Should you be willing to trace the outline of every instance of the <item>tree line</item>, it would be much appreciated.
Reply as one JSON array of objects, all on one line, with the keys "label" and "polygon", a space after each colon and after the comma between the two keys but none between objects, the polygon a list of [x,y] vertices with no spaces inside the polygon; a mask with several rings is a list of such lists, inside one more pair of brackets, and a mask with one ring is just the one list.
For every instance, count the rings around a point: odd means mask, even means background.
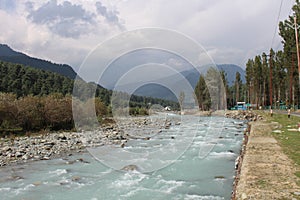
[{"label": "tree line", "polygon": [[[283,49],[275,52],[272,48],[266,54],[266,52],[249,59],[246,64],[246,83],[243,83],[241,79],[241,74],[237,72],[234,84],[232,86],[228,86],[226,75],[224,77],[224,72],[221,72],[221,76],[223,80],[226,93],[227,104],[227,108],[231,108],[237,104],[235,103],[240,101],[250,103],[255,108],[268,108],[271,106],[274,108],[280,108],[278,106],[291,107],[300,105],[299,82],[299,76],[297,64],[297,52],[294,25],[294,15],[297,19],[296,23],[298,27],[300,23],[300,5],[299,0],[296,0],[295,4],[292,9],[294,13],[285,20],[279,23],[279,35],[282,37]],[[205,79],[208,75],[207,73],[200,76],[199,80],[195,88],[195,92],[199,103],[199,108],[205,110],[212,109],[210,96]]]},{"label": "tree line", "polygon": [[297,62],[297,51],[294,26],[294,15],[297,19],[296,23],[298,27],[300,23],[300,5],[299,0],[296,0],[296,2],[292,9],[294,13],[285,20],[279,22],[279,35],[282,37],[283,49],[276,52],[272,49],[266,53],[264,52],[260,55],[258,55],[251,59],[249,59],[246,65],[246,90],[245,92],[247,101],[258,106],[268,106],[277,107],[281,105],[290,106],[298,106],[300,101],[299,96],[299,80]]},{"label": "tree line", "polygon": [[226,75],[224,71],[219,72],[219,70],[212,67],[208,68],[205,74],[201,74],[199,79],[195,87],[195,99],[198,104],[200,110],[209,110],[211,109],[216,110],[225,109],[227,105],[226,104],[226,92],[228,89],[228,84],[226,79]]},{"label": "tree line", "polygon": [[[0,61],[0,92],[8,93],[12,93],[18,97],[23,97],[28,95],[39,96],[49,95],[53,93],[60,93],[64,95],[72,94],[73,90],[74,80],[60,74],[49,71],[42,70],[23,65]],[[107,106],[110,102],[110,97],[112,92],[98,85],[94,84],[96,87],[96,96],[100,98]],[[88,84],[83,81],[80,83],[87,85],[85,88],[90,88],[95,87],[92,83]]]}]

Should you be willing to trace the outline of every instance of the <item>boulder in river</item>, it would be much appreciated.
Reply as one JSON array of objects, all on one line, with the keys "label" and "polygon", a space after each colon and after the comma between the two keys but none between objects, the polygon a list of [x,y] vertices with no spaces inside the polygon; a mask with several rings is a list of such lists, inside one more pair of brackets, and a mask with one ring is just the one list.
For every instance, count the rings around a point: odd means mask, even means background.
[{"label": "boulder in river", "polygon": [[128,165],[123,167],[121,170],[126,171],[138,171],[138,166],[131,164],[133,165]]}]

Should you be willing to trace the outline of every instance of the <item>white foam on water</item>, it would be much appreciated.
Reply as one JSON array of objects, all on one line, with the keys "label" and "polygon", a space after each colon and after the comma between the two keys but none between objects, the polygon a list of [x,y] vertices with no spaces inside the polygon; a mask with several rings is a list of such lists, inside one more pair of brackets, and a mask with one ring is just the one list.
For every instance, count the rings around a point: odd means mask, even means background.
[{"label": "white foam on water", "polygon": [[205,141],[193,141],[192,145],[190,146],[195,147],[199,147],[200,146],[207,145],[207,142]]},{"label": "white foam on water", "polygon": [[227,180],[226,178],[216,178],[213,180],[219,184],[223,185]]},{"label": "white foam on water", "polygon": [[105,171],[99,173],[101,174],[95,174],[92,176],[99,178],[101,178],[115,171],[113,170],[115,169],[109,168]]},{"label": "white foam on water", "polygon": [[47,173],[52,174],[59,176],[63,174],[67,174],[68,173],[66,169],[57,169],[53,171],[50,171]]},{"label": "white foam on water", "polygon": [[166,193],[170,194],[171,193],[177,188],[182,186],[185,182],[185,181],[168,180],[167,180],[162,179],[157,182],[158,184],[162,184],[163,185],[160,189],[160,191]]},{"label": "white foam on water", "polygon": [[184,198],[184,200],[223,200],[226,198],[216,196],[212,196],[210,195],[211,196],[207,196],[191,195],[186,195]]},{"label": "white foam on water", "polygon": [[221,143],[218,143],[218,145],[217,143],[215,147],[225,147],[225,145]]},{"label": "white foam on water", "polygon": [[[223,162],[226,168],[230,169],[229,163],[233,166],[235,158],[238,155],[228,151],[229,149],[237,152],[241,144],[241,137],[235,137],[236,133],[242,134],[239,129],[232,128],[229,126],[235,126],[231,121],[227,121],[225,127],[229,127],[222,134],[212,133],[213,129],[200,126],[189,149],[177,160],[173,164],[155,172],[147,174],[143,174],[137,171],[123,172],[116,171],[108,167],[99,167],[99,162],[92,159],[88,165],[79,162],[75,165],[69,165],[66,167],[65,163],[60,159],[50,161],[36,162],[32,164],[37,169],[43,169],[34,174],[30,166],[25,166],[22,173],[26,174],[26,179],[18,180],[18,182],[8,182],[0,183],[0,197],[2,194],[4,199],[17,199],[28,195],[37,199],[39,195],[51,191],[53,195],[44,199],[55,199],[56,195],[62,199],[67,198],[71,193],[75,200],[78,195],[86,195],[86,200],[115,199],[145,199],[150,197],[163,199],[210,200],[224,200],[230,197],[231,190],[230,186],[225,185],[229,183],[230,177],[234,176],[234,167],[230,173],[226,171],[216,175],[223,175],[229,179],[214,179],[214,164],[218,163],[216,167],[220,167],[218,162]],[[130,164],[135,164],[148,161],[143,157],[139,156],[144,154],[149,151],[147,144],[152,147],[152,151],[158,149],[156,144],[163,146],[168,144],[169,152],[178,149],[171,136],[175,136],[176,140],[179,136],[175,134],[184,135],[188,131],[194,131],[199,119],[193,118],[195,120],[174,128],[180,128],[178,131],[166,130],[156,136],[148,141],[132,141],[127,143],[124,149],[130,151],[136,151],[138,156],[131,158]],[[207,155],[208,159],[199,160],[198,153],[200,150],[204,151],[208,149],[214,151]],[[157,159],[157,163],[170,163],[171,158],[165,155],[166,151],[160,154],[165,159]],[[124,162],[126,158],[120,157],[120,168],[128,164]],[[43,181],[41,186],[35,186],[28,183],[33,183],[37,180]],[[220,191],[210,192],[213,187],[223,189]],[[72,177],[76,175],[81,178],[77,181],[73,181]],[[205,174],[207,168],[213,174]],[[207,124],[212,125],[218,123],[217,117],[216,122]],[[208,129],[212,134],[207,133]],[[211,149],[213,146],[218,148]],[[219,138],[220,135],[225,138]],[[198,172],[197,177],[194,175]],[[188,138],[188,142],[192,138]]]},{"label": "white foam on water", "polygon": [[229,152],[212,152],[208,155],[214,157],[231,157],[235,156],[235,153]]},{"label": "white foam on water", "polygon": [[120,197],[122,197],[129,198],[135,196],[133,195],[137,195],[135,194],[143,189],[141,188],[136,188],[129,191],[129,192],[123,195],[120,195]]},{"label": "white foam on water", "polygon": [[127,187],[125,188],[132,187],[138,185],[141,181],[147,177],[147,175],[140,173],[136,171],[132,171],[132,172],[125,173],[120,179],[115,181],[111,183],[111,188],[122,188]]},{"label": "white foam on water", "polygon": [[233,121],[233,124],[240,125],[244,125],[244,122],[242,121]]},{"label": "white foam on water", "polygon": [[29,184],[25,186],[26,187],[16,189],[15,192],[16,195],[20,195],[19,194],[28,190],[35,187],[33,184]]},{"label": "white foam on water", "polygon": [[11,191],[12,188],[8,187],[3,187],[5,188],[0,188],[0,192],[6,192]]},{"label": "white foam on water", "polygon": [[57,185],[61,185],[66,187],[70,187],[71,180],[69,180],[65,178],[63,178],[63,179],[58,181],[56,184]]}]

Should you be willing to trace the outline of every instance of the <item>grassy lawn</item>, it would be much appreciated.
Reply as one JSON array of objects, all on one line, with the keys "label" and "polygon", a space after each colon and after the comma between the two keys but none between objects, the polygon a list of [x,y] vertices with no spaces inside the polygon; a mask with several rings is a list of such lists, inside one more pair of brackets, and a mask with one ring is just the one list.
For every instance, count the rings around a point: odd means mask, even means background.
[{"label": "grassy lawn", "polygon": [[300,117],[295,116],[291,116],[291,118],[288,118],[288,116],[284,114],[273,114],[273,117],[270,117],[270,115],[265,113],[258,113],[262,115],[263,115],[265,119],[270,122],[274,121],[279,123],[283,126],[279,129],[280,131],[281,129],[282,133],[275,133],[273,132],[272,134],[277,140],[283,149],[284,153],[290,158],[292,159],[297,167],[298,171],[296,172],[296,176],[300,178],[300,132],[296,131],[290,131],[287,129],[298,129],[298,123],[300,123]]}]

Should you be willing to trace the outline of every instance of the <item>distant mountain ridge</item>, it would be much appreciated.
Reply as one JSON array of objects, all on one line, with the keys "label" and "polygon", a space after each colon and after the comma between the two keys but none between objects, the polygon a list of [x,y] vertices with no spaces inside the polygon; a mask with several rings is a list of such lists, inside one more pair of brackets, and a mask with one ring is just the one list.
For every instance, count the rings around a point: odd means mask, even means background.
[{"label": "distant mountain ridge", "polygon": [[[235,81],[236,73],[239,72],[241,76],[242,82],[245,83],[245,70],[238,66],[233,64],[219,64],[215,66],[220,70],[218,71],[223,71],[225,72],[227,81],[229,86],[231,86],[233,85]],[[200,74],[199,72],[203,73],[201,69],[196,69],[194,68],[189,70],[183,71],[181,73],[190,83],[194,88],[199,80]]]},{"label": "distant mountain ridge", "polygon": [[[0,92],[9,93],[14,93],[18,97],[30,95],[37,95],[42,96],[54,93],[60,93],[64,95],[68,94],[72,94],[77,98],[76,88],[74,94],[74,80],[77,76],[77,74],[69,65],[61,64],[57,64],[37,58],[30,57],[23,53],[15,51],[8,46],[9,45],[0,44]],[[147,102],[150,102],[154,104],[160,104],[164,106],[170,105],[174,108],[178,108],[179,106],[177,102],[166,101],[166,99],[161,99],[132,95],[130,101],[130,106],[135,108],[139,107],[139,108],[148,106]],[[99,84],[92,82],[88,83],[81,79],[78,84],[83,85],[81,89],[91,91],[96,87],[95,93],[96,97],[100,97],[100,98],[104,104],[109,105],[111,101],[112,90],[104,88]],[[82,92],[80,90],[78,97],[79,99]]]},{"label": "distant mountain ridge", "polygon": [[230,87],[231,86],[234,84],[236,76],[236,72],[239,72],[241,76],[241,79],[243,83],[246,83],[246,74],[245,70],[240,67],[240,66],[232,64],[218,64],[217,66],[220,71],[224,71],[226,74],[227,81]]},{"label": "distant mountain ridge", "polygon": [[[0,60],[7,62],[29,66],[39,69],[54,72],[67,77],[71,79],[76,79],[77,74],[70,65],[62,64],[56,64],[51,62],[36,58],[31,57],[23,53],[15,51],[5,44],[0,44]],[[168,100],[177,101],[176,96],[167,88],[160,85],[154,84],[147,84],[137,89],[134,93],[135,95],[142,96],[165,99]],[[245,83],[245,70],[238,66],[233,64],[221,64],[216,67],[221,71],[225,72],[229,87],[233,85],[235,80],[236,72],[240,72],[243,83]],[[193,68],[185,71],[181,71],[180,73],[190,84],[194,89],[198,81],[200,75],[199,71],[203,73],[201,69],[197,69]],[[113,73],[107,74],[107,79],[111,79],[113,77],[117,78],[121,74]],[[180,86],[183,82],[176,82],[176,80],[174,84]],[[108,89],[113,89],[112,85],[105,88]],[[167,77],[167,79],[173,79],[172,75],[171,77]]]},{"label": "distant mountain ridge", "polygon": [[[171,91],[164,87],[160,85],[154,84],[147,84],[137,89],[134,93],[136,95],[145,96],[149,96],[157,98],[161,98],[174,101],[177,100],[176,97]],[[234,85],[236,74],[236,72],[239,72],[241,76],[242,82],[245,83],[245,70],[238,66],[233,64],[220,64],[222,65],[217,65],[217,67],[220,71],[224,71],[225,72],[227,81],[229,86],[230,86]],[[192,69],[180,72],[184,78],[185,79],[186,79],[193,88],[195,88],[200,76],[200,72],[205,73],[202,69],[196,69],[194,68]],[[179,87],[183,84],[182,80],[178,80],[173,83]],[[175,76],[173,77],[166,77],[166,79],[175,80],[176,80]]]},{"label": "distant mountain ridge", "polygon": [[26,66],[30,66],[38,69],[55,72],[57,73],[65,76],[72,79],[75,79],[77,75],[76,73],[71,66],[64,64],[56,64],[51,62],[36,58],[31,57],[23,53],[15,51],[5,44],[0,44],[0,60],[7,62],[18,64],[21,64]]}]

